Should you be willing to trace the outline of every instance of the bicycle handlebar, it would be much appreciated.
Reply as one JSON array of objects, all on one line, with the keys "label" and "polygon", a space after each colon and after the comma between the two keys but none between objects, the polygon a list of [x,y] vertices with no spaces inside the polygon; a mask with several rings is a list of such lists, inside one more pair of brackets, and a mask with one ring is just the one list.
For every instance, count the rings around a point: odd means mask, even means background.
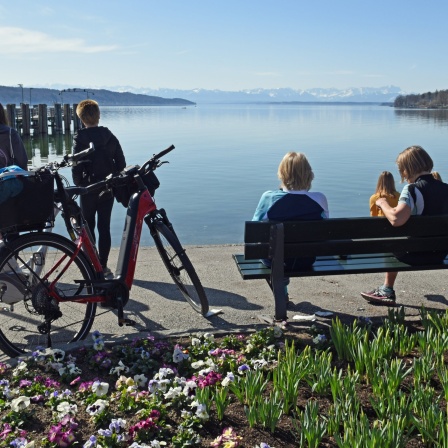
[{"label": "bicycle handlebar", "polygon": [[95,151],[94,143],[90,142],[88,148],[75,154],[68,154],[64,156],[62,162],[50,162],[35,169],[36,172],[50,170],[53,174],[61,168],[75,166],[79,163],[84,163],[88,161],[81,160],[88,155]]},{"label": "bicycle handlebar", "polygon": [[145,172],[147,167],[149,167],[149,169],[154,170],[158,167],[160,166],[159,163],[159,159],[161,158],[173,150],[176,147],[174,145],[170,145],[169,147],[159,153],[155,155],[150,159],[143,164],[139,171],[140,172],[144,173]]},{"label": "bicycle handlebar", "polygon": [[103,191],[115,187],[126,185],[134,181],[135,174],[141,176],[148,170],[153,171],[164,163],[168,163],[167,161],[161,162],[160,159],[161,158],[173,150],[176,146],[172,145],[171,146],[157,154],[153,155],[153,157],[144,163],[141,167],[138,165],[133,165],[126,167],[123,171],[118,174],[112,175],[114,174],[109,175],[106,179],[86,187],[86,189],[89,193]]},{"label": "bicycle handlebar", "polygon": [[70,156],[68,154],[64,156],[64,161],[68,164],[72,163],[71,164],[75,166],[76,166],[76,164],[80,162],[80,160],[95,151],[94,145],[91,141],[88,148],[75,154],[73,152]]}]

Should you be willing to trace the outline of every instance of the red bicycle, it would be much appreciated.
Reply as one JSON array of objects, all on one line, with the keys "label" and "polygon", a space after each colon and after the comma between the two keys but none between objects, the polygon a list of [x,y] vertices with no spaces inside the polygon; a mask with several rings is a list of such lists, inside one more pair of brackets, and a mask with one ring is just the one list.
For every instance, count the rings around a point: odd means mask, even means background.
[{"label": "red bicycle", "polygon": [[[119,325],[133,325],[132,321],[125,318],[123,310],[127,303],[134,276],[139,244],[143,223],[147,225],[161,258],[171,277],[184,297],[196,311],[208,316],[215,313],[210,311],[207,297],[196,272],[185,250],[180,243],[164,209],[158,209],[153,198],[155,184],[159,184],[153,172],[166,162],[159,160],[175,148],[171,146],[140,165],[130,166],[118,175],[110,177],[86,188],[66,186],[58,172],[59,168],[80,162],[76,159],[88,153],[65,157],[62,163],[53,163],[51,168],[47,165],[36,171],[51,173],[56,183],[54,202],[60,204],[64,221],[71,239],[42,229],[24,234],[8,242],[8,232],[0,250],[0,301],[4,303],[0,313],[0,348],[11,357],[21,355],[38,347],[51,347],[53,343],[70,343],[85,338],[93,324],[98,302],[117,310]],[[104,192],[110,191],[123,192],[129,197],[129,201],[114,279],[105,279],[100,261],[87,224],[76,201],[77,196],[91,191]],[[22,230],[19,226],[11,230]]]}]

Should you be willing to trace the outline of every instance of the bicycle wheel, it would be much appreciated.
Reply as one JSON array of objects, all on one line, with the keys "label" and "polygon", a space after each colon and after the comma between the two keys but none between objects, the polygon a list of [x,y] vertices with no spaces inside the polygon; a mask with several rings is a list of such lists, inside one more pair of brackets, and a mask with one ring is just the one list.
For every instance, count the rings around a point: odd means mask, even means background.
[{"label": "bicycle wheel", "polygon": [[206,315],[209,310],[209,304],[204,290],[193,266],[190,260],[181,245],[177,237],[165,224],[160,221],[156,221],[152,224],[153,228],[152,235],[156,246],[161,257],[169,273],[184,297],[196,311]]},{"label": "bicycle wheel", "polygon": [[[95,319],[96,304],[85,304],[73,302],[57,302],[48,295],[47,285],[57,279],[55,286],[61,297],[68,298],[76,294],[85,294],[91,292],[91,287],[80,287],[79,280],[94,280],[95,274],[88,259],[81,253],[69,264],[67,270],[62,272],[68,261],[74,253],[76,246],[68,239],[56,234],[39,232],[23,235],[3,248],[0,255],[0,348],[8,355],[12,357],[31,352],[38,347],[46,348],[50,346],[49,333],[54,346],[74,342],[84,338],[88,333]],[[46,322],[51,321],[50,332]],[[56,264],[63,259],[61,265]]]}]

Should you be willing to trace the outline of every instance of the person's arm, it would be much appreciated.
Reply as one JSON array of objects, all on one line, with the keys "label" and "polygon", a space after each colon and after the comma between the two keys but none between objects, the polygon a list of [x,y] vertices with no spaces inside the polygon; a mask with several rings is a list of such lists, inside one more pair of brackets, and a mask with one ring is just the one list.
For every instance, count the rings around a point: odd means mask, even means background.
[{"label": "person's arm", "polygon": [[114,136],[116,143],[114,154],[114,163],[116,171],[117,172],[121,172],[126,166],[126,162],[124,154],[121,146],[117,138]]},{"label": "person's arm", "polygon": [[262,221],[266,219],[266,214],[269,208],[268,194],[271,192],[265,192],[261,197],[258,204],[253,216],[252,221]]},{"label": "person's arm", "polygon": [[380,198],[376,201],[376,205],[381,208],[385,217],[388,219],[392,226],[397,227],[405,224],[411,215],[411,208],[407,204],[403,202],[399,202],[396,207],[391,207],[388,203],[386,198]]},{"label": "person's arm", "polygon": [[11,137],[15,162],[16,165],[25,170],[27,170],[28,159],[24,145],[22,140],[17,132],[12,132]]},{"label": "person's arm", "polygon": [[[85,163],[89,163],[86,158],[80,163],[72,166],[72,173],[73,183],[77,186],[87,186],[88,182],[86,178],[86,168]],[[73,141],[73,153],[75,154],[82,151],[87,147],[79,141],[78,134],[75,134]]]},{"label": "person's arm", "polygon": [[378,215],[378,207],[376,204],[375,199],[376,195],[372,195],[369,201],[370,211],[370,216],[377,217]]}]

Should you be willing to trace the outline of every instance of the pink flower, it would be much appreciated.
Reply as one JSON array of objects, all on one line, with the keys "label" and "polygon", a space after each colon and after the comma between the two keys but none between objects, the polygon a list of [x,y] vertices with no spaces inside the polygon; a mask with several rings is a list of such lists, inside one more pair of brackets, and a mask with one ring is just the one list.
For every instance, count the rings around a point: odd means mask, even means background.
[{"label": "pink flower", "polygon": [[0,439],[6,439],[6,438],[11,431],[12,433],[12,429],[11,426],[7,423],[6,422],[3,426],[3,430],[0,434]]},{"label": "pink flower", "polygon": [[81,378],[79,375],[78,377],[74,379],[74,380],[70,382],[70,385],[73,386],[77,384],[81,379]]}]

